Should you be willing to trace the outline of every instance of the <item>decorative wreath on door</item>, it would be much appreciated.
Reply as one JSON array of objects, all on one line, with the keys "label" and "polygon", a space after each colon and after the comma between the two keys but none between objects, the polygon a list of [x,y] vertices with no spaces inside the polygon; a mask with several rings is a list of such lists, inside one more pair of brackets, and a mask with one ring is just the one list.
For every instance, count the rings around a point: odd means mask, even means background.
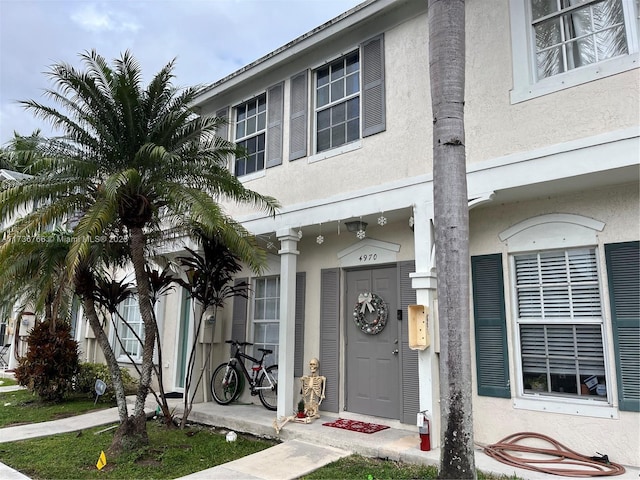
[{"label": "decorative wreath on door", "polygon": [[377,294],[369,292],[359,294],[357,303],[354,308],[353,315],[355,323],[362,332],[373,335],[380,333],[384,328],[386,324],[388,316],[388,308],[386,302]]}]

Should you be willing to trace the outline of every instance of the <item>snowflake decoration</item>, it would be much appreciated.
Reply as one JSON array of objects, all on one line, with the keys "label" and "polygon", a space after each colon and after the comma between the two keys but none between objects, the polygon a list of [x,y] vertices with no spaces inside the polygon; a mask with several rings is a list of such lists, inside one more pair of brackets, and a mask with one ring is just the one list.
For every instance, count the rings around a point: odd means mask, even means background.
[{"label": "snowflake decoration", "polygon": [[377,223],[381,226],[382,226],[386,225],[387,221],[387,218],[383,215],[382,215],[377,219]]},{"label": "snowflake decoration", "polygon": [[302,231],[301,230],[300,228],[297,233],[298,238],[301,239],[303,235]]},{"label": "snowflake decoration", "polygon": [[273,242],[269,241],[266,246],[269,250],[274,248],[274,246]]},{"label": "snowflake decoration", "polygon": [[366,235],[364,230],[360,229],[361,230],[358,230],[356,234],[357,238],[361,240],[365,238]]},{"label": "snowflake decoration", "polygon": [[321,245],[324,241],[324,236],[322,235],[318,235],[316,239],[317,244]]}]

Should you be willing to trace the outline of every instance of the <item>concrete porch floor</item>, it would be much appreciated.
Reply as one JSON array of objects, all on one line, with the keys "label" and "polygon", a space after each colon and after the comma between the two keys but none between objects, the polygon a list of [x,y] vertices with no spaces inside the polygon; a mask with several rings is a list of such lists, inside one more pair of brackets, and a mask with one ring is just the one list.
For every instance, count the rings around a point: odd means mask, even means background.
[{"label": "concrete porch floor", "polygon": [[[417,464],[438,465],[441,450],[421,451],[417,427],[390,420],[344,412],[340,415],[325,412],[311,424],[287,423],[277,435],[274,425],[276,413],[265,409],[262,405],[236,403],[224,406],[211,402],[194,404],[190,420],[197,423],[221,427],[238,432],[249,433],[260,436],[278,439],[284,442],[294,441],[340,449],[348,453],[356,453],[366,456]],[[524,469],[520,469],[501,463],[485,454],[479,445],[475,452],[476,468],[486,473],[511,476],[515,474],[521,479],[553,479],[564,478],[559,476],[543,474]],[[323,423],[329,422],[339,417],[387,425],[391,427],[372,434],[361,433],[323,426]],[[627,468],[627,473],[616,478],[639,479],[640,468]]]}]

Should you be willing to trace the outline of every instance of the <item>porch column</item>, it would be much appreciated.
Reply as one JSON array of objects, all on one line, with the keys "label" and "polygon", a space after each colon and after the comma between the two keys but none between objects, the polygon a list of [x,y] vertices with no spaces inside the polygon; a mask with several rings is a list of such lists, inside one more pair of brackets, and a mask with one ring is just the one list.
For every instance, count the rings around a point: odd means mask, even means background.
[{"label": "porch column", "polygon": [[439,349],[438,332],[435,327],[436,311],[436,284],[435,255],[434,248],[435,242],[433,226],[433,204],[429,203],[414,205],[414,236],[416,272],[410,275],[412,279],[412,286],[416,292],[417,304],[426,306],[429,312],[428,319],[428,330],[431,341],[431,345],[418,353],[419,393],[420,411],[427,411],[431,420],[431,445],[433,449],[439,447],[440,430],[439,393],[439,369],[438,358],[436,354]]},{"label": "porch column", "polygon": [[280,310],[278,372],[278,389],[277,418],[291,414],[294,408],[294,362],[295,340],[295,314],[296,270],[298,250],[297,245],[299,238],[294,229],[286,228],[276,232],[277,238],[281,243],[281,247],[279,251],[280,259]]}]

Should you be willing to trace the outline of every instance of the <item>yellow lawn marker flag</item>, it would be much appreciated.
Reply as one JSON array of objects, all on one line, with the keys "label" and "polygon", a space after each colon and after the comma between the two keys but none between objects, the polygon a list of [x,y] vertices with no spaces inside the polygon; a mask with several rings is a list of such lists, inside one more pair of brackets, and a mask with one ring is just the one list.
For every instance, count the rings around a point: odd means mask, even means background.
[{"label": "yellow lawn marker flag", "polygon": [[97,469],[100,470],[107,464],[106,456],[104,452],[105,451],[101,451],[98,461],[96,465]]}]

